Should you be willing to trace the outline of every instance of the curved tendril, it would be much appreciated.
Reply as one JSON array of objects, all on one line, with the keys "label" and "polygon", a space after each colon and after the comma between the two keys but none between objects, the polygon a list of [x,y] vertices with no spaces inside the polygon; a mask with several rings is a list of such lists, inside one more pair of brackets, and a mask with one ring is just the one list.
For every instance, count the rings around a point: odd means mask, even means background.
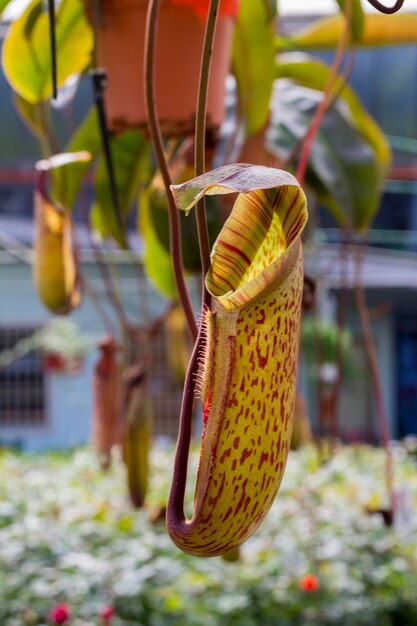
[{"label": "curved tendril", "polygon": [[170,248],[172,259],[174,275],[179,299],[185,314],[190,333],[194,342],[197,338],[198,331],[191,300],[185,279],[183,267],[180,224],[177,209],[170,187],[172,183],[164,150],[162,135],[157,113],[155,101],[154,67],[155,59],[157,25],[160,0],[150,0],[147,11],[147,18],[145,34],[145,65],[144,69],[145,91],[145,102],[148,120],[148,126],[152,144],[164,184],[168,202],[168,214],[170,225]]},{"label": "curved tendril", "polygon": [[184,499],[186,486],[187,476],[188,459],[191,439],[193,412],[194,400],[198,366],[198,359],[201,353],[201,348],[204,336],[204,325],[200,324],[197,340],[190,360],[185,383],[180,419],[176,453],[175,458],[173,480],[167,508],[167,522],[170,527],[179,531],[183,530],[186,523],[186,518],[184,512]]},{"label": "curved tendril", "polygon": [[405,0],[397,0],[393,6],[391,7],[387,7],[378,0],[368,0],[369,4],[370,4],[377,10],[382,13],[387,14],[393,14],[399,11],[403,5],[404,1]]}]

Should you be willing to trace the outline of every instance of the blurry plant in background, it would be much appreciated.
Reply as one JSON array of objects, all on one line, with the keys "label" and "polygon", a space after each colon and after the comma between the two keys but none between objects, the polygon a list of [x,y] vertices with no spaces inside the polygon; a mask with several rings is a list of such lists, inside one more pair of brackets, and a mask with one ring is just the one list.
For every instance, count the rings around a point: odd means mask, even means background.
[{"label": "blurry plant in background", "polygon": [[24,356],[32,350],[40,351],[45,361],[46,368],[55,373],[77,373],[82,366],[85,356],[94,349],[97,341],[91,334],[81,332],[76,323],[70,320],[57,319],[55,318],[34,334],[19,341],[14,348],[0,353],[0,367],[5,367],[14,361]]},{"label": "blurry plant in background", "polygon": [[345,375],[349,375],[352,369],[351,355],[352,339],[351,332],[347,329],[340,330],[336,323],[324,320],[316,320],[311,317],[307,317],[304,321],[302,326],[301,341],[309,367],[312,369],[316,363],[315,354],[316,349],[320,350],[321,362],[324,364],[337,364],[339,345],[342,352],[342,364]]},{"label": "blurry plant in background", "polygon": [[343,379],[345,384],[354,376],[355,370],[352,355],[353,340],[351,332],[346,328],[341,328],[337,323],[311,316],[307,316],[303,321],[301,333],[301,347],[307,368],[307,375],[314,383],[317,395],[320,437],[337,437],[337,399],[338,387]]},{"label": "blurry plant in background", "polygon": [[[397,519],[395,528],[387,528],[380,517],[365,512],[373,501],[385,505],[386,491],[382,477],[384,460],[381,450],[363,446],[346,447],[325,464],[321,464],[314,446],[290,454],[280,494],[261,528],[241,549],[241,560],[234,564],[219,558],[198,560],[175,549],[162,524],[150,524],[145,510],[133,512],[126,507],[122,462],[116,458],[111,472],[100,472],[90,451],[80,450],[65,456],[51,455],[40,457],[3,452],[0,456],[1,485],[0,490],[0,621],[2,626],[45,625],[52,609],[64,605],[71,614],[70,626],[98,626],[100,612],[111,605],[110,626],[177,624],[209,626],[260,626],[301,626],[366,626],[382,624],[389,626],[414,626],[417,618],[415,583],[417,572],[417,478],[415,461],[400,444],[394,448],[395,471],[399,484],[407,486],[411,515]],[[152,449],[149,500],[154,505],[164,502],[169,485],[173,450]],[[197,468],[197,450],[190,456],[194,474]],[[193,497],[187,494],[188,507]]]}]

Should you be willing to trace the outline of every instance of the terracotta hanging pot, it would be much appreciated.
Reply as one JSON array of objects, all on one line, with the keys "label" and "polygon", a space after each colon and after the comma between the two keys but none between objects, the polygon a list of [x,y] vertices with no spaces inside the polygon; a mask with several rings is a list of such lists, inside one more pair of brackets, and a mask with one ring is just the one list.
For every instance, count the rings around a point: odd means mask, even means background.
[{"label": "terracotta hanging pot", "polygon": [[[199,8],[199,2],[186,4],[178,0],[162,0],[159,15],[155,67],[156,104],[163,134],[167,136],[187,135],[194,131],[201,54],[203,45],[205,22]],[[144,47],[145,26],[148,0],[102,0],[100,7],[100,22],[97,29],[97,65],[107,70],[108,82],[106,93],[106,105],[110,130],[117,132],[132,128],[145,129],[147,125],[143,83]],[[225,81],[229,68],[233,26],[234,21],[230,11],[219,11],[213,54],[207,108],[207,130],[214,130],[220,126],[224,116]],[[91,18],[91,0],[87,2]]]}]

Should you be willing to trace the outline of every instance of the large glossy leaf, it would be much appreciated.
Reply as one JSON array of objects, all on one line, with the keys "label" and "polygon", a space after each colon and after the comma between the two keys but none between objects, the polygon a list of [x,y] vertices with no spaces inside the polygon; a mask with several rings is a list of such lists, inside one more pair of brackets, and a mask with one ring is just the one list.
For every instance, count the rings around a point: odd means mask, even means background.
[{"label": "large glossy leaf", "polygon": [[111,147],[122,225],[117,215],[112,196],[107,167],[103,155],[99,160],[95,175],[94,186],[96,201],[92,208],[92,223],[95,230],[103,237],[111,236],[124,248],[126,243],[124,227],[139,187],[140,182],[147,178],[147,162],[149,155],[149,144],[138,131],[131,130],[111,139]]},{"label": "large glossy leaf", "polygon": [[[353,124],[366,142],[371,146],[374,151],[381,181],[385,178],[390,162],[391,155],[389,145],[382,130],[364,108],[352,88],[346,85],[339,95],[339,100],[346,105],[346,109],[340,111],[348,116],[349,121]],[[325,90],[331,70],[326,64],[305,54],[295,53],[287,53],[279,56],[279,61],[277,65],[277,77],[290,79],[305,87],[321,91]]]},{"label": "large glossy leaf", "polygon": [[[7,78],[13,89],[30,103],[37,103],[50,97],[52,92],[51,75],[51,58],[49,36],[49,20],[41,0],[33,0],[23,14],[10,25],[3,47],[3,67]],[[57,10],[56,25],[58,86],[62,86],[71,74],[82,72],[90,62],[93,42],[92,31],[86,19],[82,0],[62,0]]]},{"label": "large glossy leaf", "polygon": [[143,261],[145,269],[149,278],[155,286],[161,293],[169,298],[174,298],[176,295],[175,281],[173,273],[171,257],[167,245],[162,243],[155,228],[155,216],[153,213],[153,204],[152,199],[155,200],[155,196],[152,188],[146,188],[139,193],[139,228],[144,241],[144,250]]},{"label": "large glossy leaf", "polygon": [[274,30],[269,7],[264,0],[241,0],[234,35],[232,59],[234,71],[237,81],[239,100],[239,111],[243,119],[245,130],[247,135],[254,133],[263,127],[268,120],[270,100],[274,77]]},{"label": "large glossy leaf", "polygon": [[[351,18],[351,24],[350,28],[352,40],[357,41],[361,39],[363,33],[365,22],[365,17],[360,0],[353,0],[351,10],[352,11]],[[337,0],[338,5],[343,12],[346,13],[348,4],[345,0]]]},{"label": "large glossy leaf", "polygon": [[[360,231],[367,230],[377,210],[381,191],[381,183],[378,165],[374,150],[343,113],[341,105],[336,104],[324,117],[312,147],[309,160],[306,182],[315,189],[320,199],[331,212],[340,225],[344,224]],[[315,110],[322,96],[320,92],[295,85],[285,80],[278,80],[274,91],[272,124],[268,136],[268,148],[281,158],[287,158],[296,142],[304,138]]]},{"label": "large glossy leaf", "polygon": [[[364,47],[409,44],[417,43],[417,14],[398,13],[393,15],[371,14],[366,14],[364,28],[361,38],[354,42],[356,47]],[[340,38],[343,28],[345,19],[342,15],[316,20],[312,25],[290,37],[276,39],[278,47],[284,47],[296,49],[310,50],[317,49],[322,50],[335,48]]]},{"label": "large glossy leaf", "polygon": [[[71,210],[79,192],[83,181],[90,167],[90,163],[86,162],[74,162],[52,172],[52,186],[51,193],[53,198]],[[96,109],[92,108],[75,132],[71,140],[66,148],[66,152],[77,152],[81,150],[85,150],[89,152],[93,160],[101,150],[102,146]]]}]

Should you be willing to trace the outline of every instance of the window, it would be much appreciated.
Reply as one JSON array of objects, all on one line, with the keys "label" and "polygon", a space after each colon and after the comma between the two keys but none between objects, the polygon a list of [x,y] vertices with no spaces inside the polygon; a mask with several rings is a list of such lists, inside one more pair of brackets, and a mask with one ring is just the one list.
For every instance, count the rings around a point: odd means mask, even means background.
[{"label": "window", "polygon": [[397,378],[398,382],[398,412],[399,434],[401,437],[417,434],[417,316],[407,315],[398,316],[397,322],[398,370]]},{"label": "window", "polygon": [[[45,392],[45,383],[40,354],[35,351],[31,351],[8,365],[0,368],[0,427],[15,427],[42,426],[46,421]],[[33,334],[36,329],[32,328],[24,328],[2,327],[0,331],[0,352],[14,348],[19,341]]]},{"label": "window", "polygon": [[153,400],[154,416],[154,432],[161,435],[169,436],[175,438],[177,434],[180,413],[182,393],[182,383],[177,380],[171,368],[167,363],[166,329],[162,328],[157,334],[152,343],[152,362],[150,370],[149,383],[150,394]]}]

